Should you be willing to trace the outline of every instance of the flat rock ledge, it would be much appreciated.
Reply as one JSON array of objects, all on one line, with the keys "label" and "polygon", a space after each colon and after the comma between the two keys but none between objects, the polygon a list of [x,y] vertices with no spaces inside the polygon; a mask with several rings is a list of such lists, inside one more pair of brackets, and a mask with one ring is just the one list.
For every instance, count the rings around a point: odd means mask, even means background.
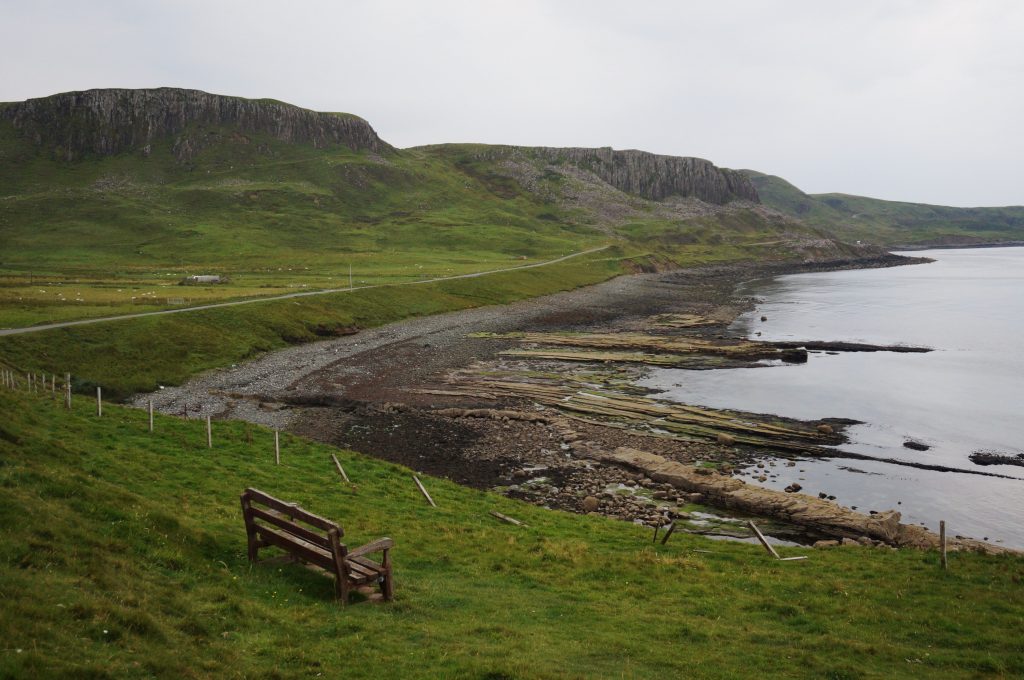
[{"label": "flat rock ledge", "polygon": [[[893,510],[872,515],[858,513],[826,500],[802,494],[781,492],[752,485],[709,469],[682,464],[648,452],[621,446],[610,452],[594,448],[577,451],[579,455],[611,464],[624,466],[641,472],[657,482],[668,483],[681,490],[703,494],[709,504],[793,523],[825,534],[854,539],[865,536],[892,546],[931,549],[939,548],[939,536],[922,527],[900,523],[901,514]],[[1018,551],[967,538],[947,538],[947,551],[968,550],[993,554],[1014,553]]]}]

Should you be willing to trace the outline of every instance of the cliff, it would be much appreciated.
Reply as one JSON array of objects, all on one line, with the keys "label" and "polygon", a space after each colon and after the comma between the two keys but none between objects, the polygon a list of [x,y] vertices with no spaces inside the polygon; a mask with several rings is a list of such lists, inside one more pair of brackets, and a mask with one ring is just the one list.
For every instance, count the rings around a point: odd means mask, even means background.
[{"label": "cliff", "polygon": [[152,89],[98,89],[66,93],[4,105],[0,109],[0,119],[7,119],[27,140],[56,158],[69,161],[88,156],[106,156],[136,151],[148,154],[154,142],[170,138],[173,152],[179,161],[188,162],[207,142],[210,135],[198,128],[226,125],[242,135],[260,134],[285,142],[308,144],[320,149],[342,144],[350,149],[384,153],[394,150],[381,140],[366,120],[347,114],[316,112],[273,100],[254,100],[175,88]]},{"label": "cliff", "polygon": [[621,191],[652,200],[661,201],[671,196],[694,197],[706,202],[723,205],[736,199],[759,203],[760,199],[756,188],[749,178],[741,172],[718,167],[709,161],[699,158],[662,155],[636,150],[614,150],[608,147],[598,148],[575,148],[488,146],[474,148],[470,155],[476,160],[492,161],[504,159],[539,159],[554,166],[571,165],[592,173],[601,180]]},{"label": "cliff", "polygon": [[668,156],[635,150],[616,150],[607,147],[598,149],[576,148],[538,148],[539,153],[554,161],[568,161],[593,172],[604,181],[622,191],[654,200],[662,200],[670,196],[695,197],[710,203],[723,204],[735,200],[759,201],[757,190],[746,176],[736,171],[717,167],[709,161],[700,158]]}]

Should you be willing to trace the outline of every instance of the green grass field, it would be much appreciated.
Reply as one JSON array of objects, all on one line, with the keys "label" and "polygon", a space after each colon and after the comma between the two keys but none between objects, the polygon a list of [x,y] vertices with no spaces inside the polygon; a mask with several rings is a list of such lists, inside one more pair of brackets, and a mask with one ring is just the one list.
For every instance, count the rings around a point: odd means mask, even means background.
[{"label": "green grass field", "polygon": [[[810,554],[807,561],[779,563],[757,546],[676,535],[666,546],[652,545],[650,531],[627,523],[550,511],[428,477],[424,479],[439,508],[430,508],[413,485],[409,469],[284,436],[281,467],[274,465],[271,432],[239,422],[214,422],[214,449],[206,449],[204,424],[157,415],[155,434],[148,433],[144,412],[108,405],[97,419],[92,401],[77,397],[70,413],[52,398],[0,390],[0,477],[4,539],[0,544],[0,677],[399,677],[403,678],[776,677],[860,678],[925,677],[1017,677],[1024,673],[1019,633],[1024,623],[1024,559],[954,554],[945,573],[934,553],[855,548],[826,551],[783,549],[784,555]],[[363,603],[343,609],[332,601],[332,581],[294,565],[249,566],[237,495],[252,485],[343,523],[351,546],[385,535],[395,538],[397,601],[386,605]],[[337,452],[355,485],[343,484],[330,463],[330,452]],[[529,527],[501,524],[487,514],[491,509],[522,519]]]},{"label": "green grass field", "polygon": [[845,240],[857,240],[891,247],[907,245],[912,246],[993,243],[1024,240],[1024,206],[962,208],[883,200],[838,193],[808,195],[782,178],[753,171],[744,171],[757,188],[762,201],[767,205],[804,222],[827,230]]}]

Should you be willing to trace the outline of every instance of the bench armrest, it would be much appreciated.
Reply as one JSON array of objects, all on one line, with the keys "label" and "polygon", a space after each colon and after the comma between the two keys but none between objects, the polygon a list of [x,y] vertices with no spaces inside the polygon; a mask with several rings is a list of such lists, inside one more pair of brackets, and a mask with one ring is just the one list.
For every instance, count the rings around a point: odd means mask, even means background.
[{"label": "bench armrest", "polygon": [[362,556],[367,554],[391,549],[394,545],[394,541],[389,538],[383,538],[349,551],[346,555],[347,558]]}]

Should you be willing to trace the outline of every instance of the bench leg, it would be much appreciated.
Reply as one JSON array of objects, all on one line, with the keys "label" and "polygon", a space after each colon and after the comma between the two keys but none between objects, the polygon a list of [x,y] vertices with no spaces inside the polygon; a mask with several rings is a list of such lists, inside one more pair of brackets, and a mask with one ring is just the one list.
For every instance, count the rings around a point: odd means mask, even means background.
[{"label": "bench leg", "polygon": [[347,606],[349,599],[349,595],[350,589],[347,580],[342,576],[336,576],[336,595],[342,606]]},{"label": "bench leg", "polygon": [[383,595],[385,601],[391,601],[394,599],[393,576],[389,567],[382,578],[381,586]]},{"label": "bench leg", "polygon": [[241,494],[241,503],[247,536],[248,548],[248,558],[251,563],[256,563],[259,545],[255,526],[249,512],[250,506],[251,508],[249,497],[247,493]]}]

